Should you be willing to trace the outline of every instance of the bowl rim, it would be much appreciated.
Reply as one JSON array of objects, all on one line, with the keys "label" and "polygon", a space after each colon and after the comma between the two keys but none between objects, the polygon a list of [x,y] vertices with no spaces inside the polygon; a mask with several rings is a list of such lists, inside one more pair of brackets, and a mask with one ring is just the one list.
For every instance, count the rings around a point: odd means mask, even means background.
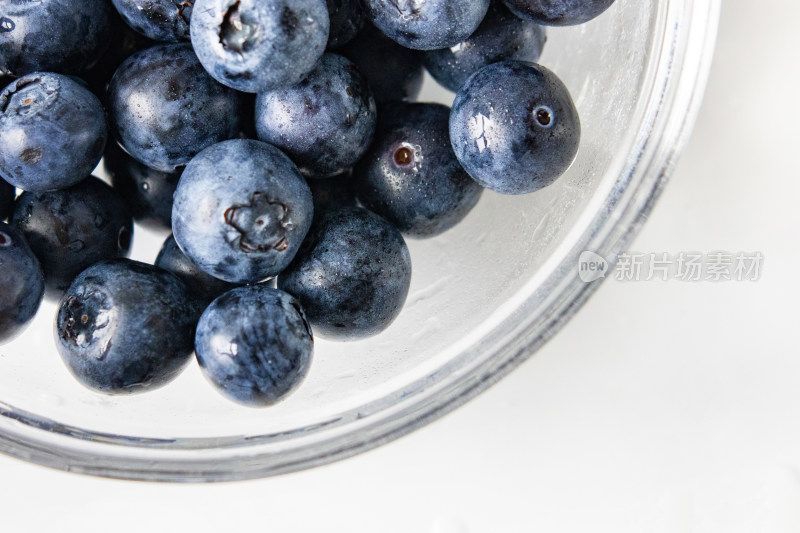
[{"label": "bowl rim", "polygon": [[[56,423],[0,402],[0,452],[36,464],[77,473],[132,480],[186,482],[229,481],[260,478],[310,468],[353,456],[398,438],[445,415],[499,381],[538,350],[568,322],[603,281],[581,282],[575,266],[582,251],[593,250],[613,265],[618,254],[625,250],[640,230],[661,193],[694,126],[703,97],[714,52],[721,0],[666,0],[660,14],[664,37],[649,61],[656,62],[646,99],[639,104],[643,119],[637,131],[631,132],[631,149],[620,162],[620,174],[602,202],[604,208],[593,214],[577,241],[555,255],[560,258],[534,292],[491,333],[494,340],[490,349],[481,343],[433,374],[359,411],[310,428],[303,428],[291,434],[218,439],[150,440],[90,432]],[[444,372],[448,374],[448,380],[436,380]]]}]

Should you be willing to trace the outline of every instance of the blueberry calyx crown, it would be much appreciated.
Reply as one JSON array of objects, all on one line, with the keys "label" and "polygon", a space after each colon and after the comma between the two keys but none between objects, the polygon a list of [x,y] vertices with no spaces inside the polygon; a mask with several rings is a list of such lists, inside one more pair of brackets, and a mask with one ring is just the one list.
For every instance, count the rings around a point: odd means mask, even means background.
[{"label": "blueberry calyx crown", "polygon": [[54,100],[58,92],[58,83],[51,79],[45,80],[39,77],[33,78],[24,78],[16,81],[5,90],[0,98],[0,111],[4,114],[11,113],[15,113],[19,115],[29,115],[37,112],[40,108],[45,107]]},{"label": "blueberry calyx crown", "polygon": [[289,209],[285,204],[271,199],[261,192],[256,192],[251,196],[249,204],[229,207],[224,214],[225,222],[238,233],[230,243],[237,244],[240,250],[246,253],[263,253],[273,250],[283,253],[289,246],[285,233],[292,228],[292,223],[287,221]]}]

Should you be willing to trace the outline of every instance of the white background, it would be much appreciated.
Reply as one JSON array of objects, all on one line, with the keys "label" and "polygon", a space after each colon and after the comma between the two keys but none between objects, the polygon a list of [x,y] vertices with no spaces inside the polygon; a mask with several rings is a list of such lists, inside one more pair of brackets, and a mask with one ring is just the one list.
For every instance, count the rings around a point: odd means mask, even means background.
[{"label": "white background", "polygon": [[95,479],[53,471],[0,456],[0,531],[154,532],[159,531],[301,531],[465,533],[541,531],[786,532],[800,530],[800,266],[800,111],[799,100],[800,3],[795,0],[725,1],[718,51],[706,100],[694,137],[675,175],[634,247],[643,252],[715,251],[761,251],[765,257],[763,276],[758,283],[607,282],[564,330],[536,356],[499,385],[450,416],[395,443],[350,460],[308,472],[254,482],[205,486],[160,485]]}]

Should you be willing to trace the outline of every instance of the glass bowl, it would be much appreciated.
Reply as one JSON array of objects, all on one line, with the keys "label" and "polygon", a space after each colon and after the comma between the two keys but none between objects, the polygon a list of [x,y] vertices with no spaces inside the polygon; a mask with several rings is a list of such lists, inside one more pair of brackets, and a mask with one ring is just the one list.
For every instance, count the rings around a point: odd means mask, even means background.
[{"label": "glass bowl", "polygon": [[[206,383],[195,363],[167,388],[139,396],[109,397],[92,393],[74,381],[56,354],[53,338],[54,303],[48,301],[26,333],[13,343],[0,347],[0,451],[32,462],[81,473],[142,480],[211,481],[262,477],[320,465],[364,451],[414,430],[456,408],[509,373],[553,336],[592,293],[598,284],[580,282],[576,260],[587,249],[613,260],[638,231],[665,183],[696,116],[711,59],[719,10],[719,0],[618,0],[604,16],[583,26],[551,29],[542,63],[557,72],[570,89],[581,114],[584,135],[580,152],[571,170],[553,186],[531,196],[507,197],[486,193],[476,210],[460,225],[438,239],[409,242],[415,269],[407,308],[386,333],[363,342],[338,344],[318,340],[313,367],[303,386],[284,403],[265,410],[248,409],[228,402]],[[137,229],[134,258],[153,261],[164,235]],[[450,103],[453,97],[427,81],[423,99]]]}]

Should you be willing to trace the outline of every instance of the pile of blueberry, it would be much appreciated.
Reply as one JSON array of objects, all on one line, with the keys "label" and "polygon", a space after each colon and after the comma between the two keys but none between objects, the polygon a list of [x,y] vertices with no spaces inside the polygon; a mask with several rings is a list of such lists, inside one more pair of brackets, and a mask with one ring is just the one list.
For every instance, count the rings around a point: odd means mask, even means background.
[{"label": "pile of blueberry", "polygon": [[[81,383],[99,392],[122,394],[151,390],[174,379],[194,353],[207,378],[229,398],[251,406],[272,405],[292,391],[308,372],[313,350],[312,332],[327,338],[350,340],[376,335],[393,323],[407,298],[412,265],[404,237],[429,238],[451,229],[473,209],[485,188],[504,194],[527,194],[548,186],[566,171],[576,156],[580,137],[580,120],[568,90],[555,74],[537,63],[546,39],[544,25],[573,25],[588,21],[606,10],[614,0],[36,0],[3,0],[0,9],[0,193],[0,344],[12,340],[32,320],[45,296],[60,301],[54,328],[57,348],[67,367]],[[173,230],[153,266],[126,259],[133,237],[134,222]],[[416,102],[425,67],[440,84],[457,93],[452,107]],[[90,175],[102,159],[111,179],[110,185]]]}]

